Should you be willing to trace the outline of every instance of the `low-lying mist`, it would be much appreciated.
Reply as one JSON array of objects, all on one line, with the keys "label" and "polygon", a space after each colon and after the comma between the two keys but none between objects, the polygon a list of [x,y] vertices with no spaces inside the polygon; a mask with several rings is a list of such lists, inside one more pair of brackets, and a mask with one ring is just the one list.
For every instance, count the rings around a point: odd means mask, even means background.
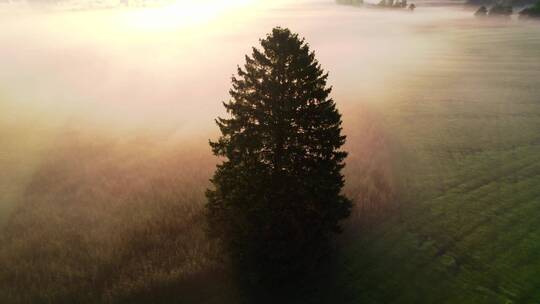
[{"label": "low-lying mist", "polygon": [[[432,126],[419,126],[409,113],[429,116],[417,108],[417,102],[442,113],[463,107],[462,99],[477,103],[489,110],[492,106],[480,104],[482,100],[499,101],[508,96],[487,89],[503,82],[536,75],[539,60],[529,48],[539,43],[526,37],[538,29],[511,21],[487,21],[481,24],[469,19],[470,12],[447,8],[418,9],[414,14],[363,10],[318,1],[296,3],[288,2],[271,5],[256,4],[184,22],[160,10],[139,8],[72,12],[22,12],[0,15],[0,215],[0,297],[8,302],[26,303],[35,302],[73,303],[165,301],[171,295],[184,297],[186,302],[235,302],[237,289],[229,277],[226,258],[205,235],[204,194],[218,159],[212,156],[207,140],[216,138],[218,129],[212,120],[223,113],[221,102],[228,99],[229,79],[244,56],[275,25],[285,26],[305,37],[330,76],[334,98],[344,118],[344,133],[347,137],[346,194],[356,203],[353,216],[346,225],[349,237],[371,223],[370,219],[400,204],[404,161],[417,157],[414,139],[425,139]],[[506,47],[498,35],[524,44],[523,49]],[[505,59],[519,56],[519,63],[505,61],[491,62],[489,58]],[[497,74],[510,66],[515,68],[504,79]],[[467,134],[448,139],[448,143],[458,143]],[[429,98],[447,103],[432,105]],[[203,296],[201,289],[210,290]]]},{"label": "low-lying mist", "polygon": [[[412,65],[406,58],[422,54],[428,45],[421,36],[411,34],[413,24],[423,24],[408,14],[382,14],[353,10],[330,3],[311,3],[248,6],[239,11],[227,11],[210,19],[184,24],[163,10],[136,8],[80,11],[22,12],[2,15],[0,38],[0,124],[3,174],[1,181],[0,205],[4,219],[35,171],[60,142],[65,129],[80,131],[99,143],[103,137],[127,141],[132,138],[154,138],[155,142],[179,146],[190,145],[198,147],[194,154],[211,156],[206,143],[218,133],[212,120],[223,113],[221,101],[227,100],[231,76],[245,55],[270,28],[276,25],[286,25],[306,36],[324,66],[331,74],[330,81],[334,86],[334,97],[343,109],[346,127],[355,125],[357,118],[351,114],[358,106],[374,100],[380,104],[391,92],[383,90],[384,81],[399,78],[395,73]],[[400,52],[392,51],[391,44],[399,41],[403,43]],[[430,13],[420,17],[425,22],[433,18]],[[382,27],[389,36],[377,35]],[[329,18],[334,22],[318,22]]]},{"label": "low-lying mist", "polygon": [[[81,301],[85,302],[165,301],[171,296],[184,298],[196,302],[221,302],[199,291],[213,284],[210,291],[228,295],[234,300],[236,289],[228,273],[227,258],[205,234],[204,195],[217,160],[210,155],[207,145],[168,135],[114,135],[110,132],[65,129],[46,139],[47,145],[33,151],[39,154],[17,192],[1,233],[0,259],[5,266],[0,273],[0,297],[14,302]],[[359,125],[363,139],[356,138],[355,142],[363,144],[354,148],[355,154],[350,157],[349,176],[347,194],[357,198],[358,207],[351,223],[358,219],[361,210],[381,208],[380,203],[387,203],[392,193],[388,160],[383,135],[378,133],[376,124],[372,122]]]}]

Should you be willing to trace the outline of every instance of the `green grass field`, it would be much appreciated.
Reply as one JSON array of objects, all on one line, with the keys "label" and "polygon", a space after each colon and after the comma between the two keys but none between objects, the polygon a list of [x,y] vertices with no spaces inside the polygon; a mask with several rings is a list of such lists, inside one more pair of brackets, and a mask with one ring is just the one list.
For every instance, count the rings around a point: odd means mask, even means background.
[{"label": "green grass field", "polygon": [[[400,206],[398,214],[355,241],[349,241],[347,253],[343,261],[347,269],[340,282],[347,285],[344,302],[381,303],[540,303],[540,219],[540,90],[539,86],[540,68],[534,50],[540,47],[537,42],[526,42],[526,47],[512,42],[527,35],[513,36],[503,28],[495,28],[489,32],[468,34],[472,31],[457,32],[462,46],[454,55],[438,54],[432,58],[432,70],[422,75],[412,74],[401,98],[385,103],[379,110],[395,146],[395,173],[400,181]],[[487,40],[493,42],[494,53],[482,60],[474,52]],[[426,85],[426,77],[432,79],[424,95],[418,95]]]}]

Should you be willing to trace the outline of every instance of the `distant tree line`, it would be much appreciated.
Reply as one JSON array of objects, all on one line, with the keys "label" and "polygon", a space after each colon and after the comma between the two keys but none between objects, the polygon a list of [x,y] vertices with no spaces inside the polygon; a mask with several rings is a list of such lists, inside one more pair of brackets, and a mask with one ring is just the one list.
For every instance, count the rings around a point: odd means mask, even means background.
[{"label": "distant tree line", "polygon": [[535,5],[524,9],[520,12],[520,18],[540,18],[540,1],[538,1]]},{"label": "distant tree line", "polygon": [[482,6],[489,7],[499,5],[509,5],[515,7],[521,7],[528,6],[533,4],[537,1],[535,0],[512,0],[511,2],[507,3],[503,3],[502,4],[500,0],[467,0],[464,5],[471,6]]},{"label": "distant tree line", "polygon": [[475,13],[474,15],[477,17],[494,16],[508,16],[512,15],[513,11],[513,8],[511,4],[510,5],[508,1],[502,1],[497,3],[490,8],[489,9],[485,6],[481,6]]},{"label": "distant tree line", "polygon": [[336,0],[336,3],[344,5],[351,5],[360,6],[364,4],[364,1],[362,0]]},{"label": "distant tree line", "polygon": [[[498,16],[505,16],[507,17],[513,14],[514,10],[512,1],[507,0],[505,1],[499,1],[497,2],[489,8],[485,5],[483,5],[473,14],[477,17]],[[535,5],[527,7],[519,12],[520,18],[540,18],[540,0]]]},{"label": "distant tree line", "polygon": [[376,5],[365,4],[363,0],[336,0],[336,3],[343,5],[361,6],[381,8],[403,9],[407,8],[412,11],[416,8],[416,4],[408,4],[407,0],[380,0],[380,2]]}]

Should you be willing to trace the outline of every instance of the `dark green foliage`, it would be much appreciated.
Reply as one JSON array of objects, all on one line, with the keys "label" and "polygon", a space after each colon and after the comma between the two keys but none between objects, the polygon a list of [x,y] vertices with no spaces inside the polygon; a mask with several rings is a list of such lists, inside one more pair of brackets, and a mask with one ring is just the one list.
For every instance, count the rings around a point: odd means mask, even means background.
[{"label": "dark green foliage", "polygon": [[528,17],[536,18],[540,18],[540,1],[538,1],[534,6],[523,9],[520,13],[520,18],[530,18]]},{"label": "dark green foliage", "polygon": [[509,16],[513,13],[513,9],[511,5],[508,5],[500,3],[495,5],[490,9],[489,10],[489,16]]},{"label": "dark green foliage", "polygon": [[376,7],[383,8],[389,8],[398,9],[407,8],[407,0],[400,1],[388,0],[381,0],[376,6]]},{"label": "dark green foliage", "polygon": [[503,2],[499,2],[493,6],[489,9],[485,6],[481,6],[474,14],[475,17],[488,17],[486,16],[495,17],[506,17],[510,16],[513,12],[513,9],[511,5],[507,3]]},{"label": "dark green foliage", "polygon": [[483,17],[487,16],[488,12],[487,8],[485,6],[481,6],[475,13],[474,15],[477,17]]},{"label": "dark green foliage", "polygon": [[[501,0],[467,0],[466,2],[465,0],[465,5],[470,6],[486,6],[486,7],[495,5],[500,4]],[[520,7],[530,5],[535,3],[535,0],[514,0],[510,2],[512,3],[507,3],[515,7]]]},{"label": "dark green foliage", "polygon": [[231,117],[216,119],[222,135],[217,141],[210,143],[214,154],[226,159],[218,166],[212,181],[214,189],[207,191],[208,202],[207,207],[210,235],[221,239],[235,260],[245,267],[258,271],[262,279],[267,279],[275,275],[288,274],[304,268],[323,252],[330,235],[340,231],[339,222],[350,214],[351,202],[340,194],[344,181],[341,172],[347,154],[339,149],[345,143],[345,136],[341,135],[341,117],[333,100],[328,97],[332,89],[326,86],[328,74],[323,71],[305,41],[287,29],[275,28],[265,39],[261,40],[262,50],[254,49],[251,57],[247,56],[244,68],[238,68],[238,75],[232,78],[231,100],[223,104]]}]

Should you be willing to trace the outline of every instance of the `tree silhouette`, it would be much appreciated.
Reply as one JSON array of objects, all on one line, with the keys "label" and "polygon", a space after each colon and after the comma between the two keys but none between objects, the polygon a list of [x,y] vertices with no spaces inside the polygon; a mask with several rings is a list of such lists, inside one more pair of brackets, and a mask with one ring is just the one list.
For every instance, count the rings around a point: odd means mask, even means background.
[{"label": "tree silhouette", "polygon": [[230,117],[215,119],[222,134],[218,140],[210,143],[214,154],[225,159],[218,165],[212,180],[213,188],[207,191],[207,214],[209,225],[209,235],[220,239],[238,264],[262,273],[262,278],[285,274],[289,275],[315,261],[324,253],[331,235],[340,231],[339,222],[350,214],[351,202],[340,194],[344,181],[341,172],[347,152],[340,150],[346,139],[341,134],[341,116],[329,95],[331,88],[326,86],[328,74],[323,71],[307,43],[289,30],[277,27],[273,29],[271,34],[261,40],[262,50],[253,47],[252,57],[245,56],[246,63],[243,69],[238,67],[238,75],[232,77],[231,101],[223,103]]}]

